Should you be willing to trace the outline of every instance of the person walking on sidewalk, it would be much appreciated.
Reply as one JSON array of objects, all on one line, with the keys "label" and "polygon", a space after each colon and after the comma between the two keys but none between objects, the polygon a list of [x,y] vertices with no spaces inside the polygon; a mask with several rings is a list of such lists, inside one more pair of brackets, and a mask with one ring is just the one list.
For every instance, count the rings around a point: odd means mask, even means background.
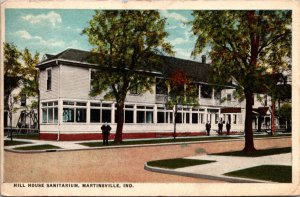
[{"label": "person walking on sidewalk", "polygon": [[102,131],[103,145],[108,145],[108,141],[111,129],[111,128],[107,123],[106,121],[105,123],[101,128]]},{"label": "person walking on sidewalk", "polygon": [[210,122],[207,122],[206,125],[207,136],[211,135],[210,134],[211,125]]},{"label": "person walking on sidewalk", "polygon": [[227,135],[229,135],[230,134],[231,124],[230,125],[229,120],[226,125]]}]

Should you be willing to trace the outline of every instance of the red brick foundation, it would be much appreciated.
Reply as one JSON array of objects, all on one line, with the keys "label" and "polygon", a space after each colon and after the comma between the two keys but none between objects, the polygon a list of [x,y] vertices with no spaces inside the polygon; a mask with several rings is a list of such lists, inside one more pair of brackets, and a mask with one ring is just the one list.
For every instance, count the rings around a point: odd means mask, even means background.
[{"label": "red brick foundation", "polygon": [[[59,140],[62,141],[70,141],[89,140],[100,140],[102,139],[102,135],[100,132],[99,134],[95,133],[82,133],[80,134],[60,134],[59,136]],[[148,132],[146,133],[123,133],[123,139],[133,139],[150,138],[173,137],[173,132]],[[176,136],[179,137],[198,136],[202,136],[206,135],[206,132],[179,132],[181,133],[176,133]],[[58,134],[42,133],[41,131],[40,135],[40,139],[43,140],[57,140],[58,138]],[[115,135],[116,134],[111,134],[109,138],[114,140]]]}]

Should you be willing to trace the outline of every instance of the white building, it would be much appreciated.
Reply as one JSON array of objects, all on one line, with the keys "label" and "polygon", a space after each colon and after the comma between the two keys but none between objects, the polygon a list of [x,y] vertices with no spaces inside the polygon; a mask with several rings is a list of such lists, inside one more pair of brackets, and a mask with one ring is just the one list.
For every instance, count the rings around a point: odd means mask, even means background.
[{"label": "white building", "polygon": [[[116,107],[114,101],[103,100],[103,95],[100,95],[95,98],[89,96],[92,72],[95,66],[86,61],[90,52],[72,49],[68,49],[56,55],[45,55],[45,59],[37,66],[40,70],[40,138],[51,140],[76,140],[101,139],[101,134],[100,127],[104,122],[108,122],[112,128],[112,138],[116,129],[115,116]],[[185,71],[187,75],[195,80],[198,88],[198,95],[200,107],[195,108],[184,106],[179,109],[180,119],[177,125],[177,135],[201,135],[205,134],[205,122],[210,121],[212,125],[212,130],[217,130],[217,124],[221,119],[226,122],[231,121],[231,132],[241,132],[244,128],[245,110],[245,102],[239,102],[233,97],[234,86],[223,86],[223,91],[215,91],[208,83],[208,72],[210,65],[205,63],[205,58],[203,58],[201,63],[169,57],[162,57],[164,60],[164,65],[161,70],[155,72],[156,81],[159,82],[163,75],[163,72],[168,72],[179,67]],[[158,82],[153,88],[153,95],[149,92],[142,94],[136,94],[134,91],[127,94],[124,112],[124,117],[123,138],[137,138],[167,136],[171,136],[173,132],[173,125],[174,117],[173,110],[167,110],[164,104],[166,96],[162,90]],[[254,108],[262,107],[259,102],[255,102]],[[226,101],[220,102],[225,97]]]}]

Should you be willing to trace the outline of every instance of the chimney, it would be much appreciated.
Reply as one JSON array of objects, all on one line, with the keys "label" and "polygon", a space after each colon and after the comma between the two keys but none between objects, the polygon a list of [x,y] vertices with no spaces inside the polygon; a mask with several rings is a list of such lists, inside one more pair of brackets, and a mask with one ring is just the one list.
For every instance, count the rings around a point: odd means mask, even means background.
[{"label": "chimney", "polygon": [[202,59],[202,63],[206,63],[206,55],[202,55],[201,58]]}]

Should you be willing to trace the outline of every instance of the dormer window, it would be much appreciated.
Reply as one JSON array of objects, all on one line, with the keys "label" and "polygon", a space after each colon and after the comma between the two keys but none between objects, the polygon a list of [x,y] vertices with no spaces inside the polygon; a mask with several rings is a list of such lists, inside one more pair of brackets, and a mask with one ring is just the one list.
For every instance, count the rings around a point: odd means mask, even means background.
[{"label": "dormer window", "polygon": [[52,69],[50,68],[51,69],[47,69],[47,90],[51,90],[52,84]]}]

